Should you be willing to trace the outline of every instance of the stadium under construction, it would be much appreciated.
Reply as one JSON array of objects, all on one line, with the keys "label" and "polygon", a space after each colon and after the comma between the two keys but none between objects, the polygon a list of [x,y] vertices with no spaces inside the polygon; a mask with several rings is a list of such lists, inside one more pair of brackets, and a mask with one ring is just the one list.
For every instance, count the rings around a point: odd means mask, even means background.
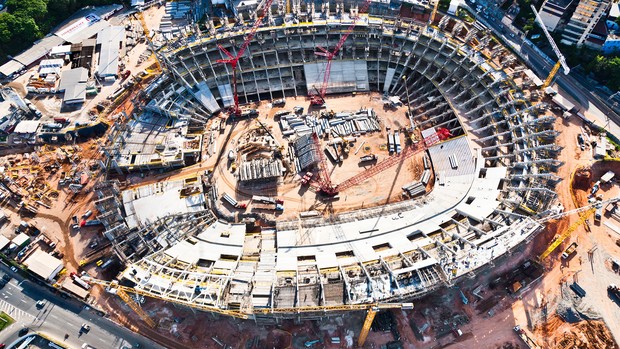
[{"label": "stadium under construction", "polygon": [[[331,95],[378,92],[408,101],[410,129],[418,137],[412,146],[425,152],[424,169],[435,179],[430,187],[412,185],[417,196],[391,204],[328,215],[299,212],[298,219],[275,219],[260,223],[248,215],[229,215],[221,211],[220,194],[211,174],[200,174],[188,179],[120,191],[113,180],[96,187],[98,216],[119,258],[126,266],[118,281],[136,293],[209,311],[269,323],[291,318],[319,318],[374,304],[407,302],[486,270],[532,239],[542,227],[537,215],[549,212],[556,196],[554,189],[559,179],[554,173],[562,163],[555,158],[560,149],[555,143],[554,117],[520,90],[524,66],[478,22],[468,23],[446,15],[433,21],[434,11],[428,2],[415,3],[419,13],[408,18],[388,16],[370,5],[370,16],[348,3],[318,7],[294,1],[293,16],[282,15],[284,3],[267,3],[268,11],[249,8],[238,17],[254,17],[248,13],[265,14],[255,32],[240,25],[221,31],[212,24],[199,38],[168,42],[156,52],[165,72],[144,90],[146,102],[136,120],[164,117],[175,123],[162,122],[161,132],[181,120],[185,128],[210,122],[214,114],[236,109],[235,98],[242,104],[305,96],[329,100]],[[106,153],[108,167],[122,173],[134,167],[167,168],[185,166],[186,156],[165,145],[154,146],[153,154],[170,152],[169,156],[138,160],[119,154],[119,142],[138,131],[118,129],[109,136],[114,143]],[[363,183],[364,177],[331,187],[332,193]],[[220,62],[236,55],[241,46],[244,51],[235,66]],[[290,132],[291,141],[304,137],[314,129],[309,127],[298,133]],[[318,47],[336,51],[334,56],[314,54]],[[325,190],[319,170],[319,189]],[[152,202],[167,202],[155,209]],[[332,69],[325,79],[325,68]]]}]

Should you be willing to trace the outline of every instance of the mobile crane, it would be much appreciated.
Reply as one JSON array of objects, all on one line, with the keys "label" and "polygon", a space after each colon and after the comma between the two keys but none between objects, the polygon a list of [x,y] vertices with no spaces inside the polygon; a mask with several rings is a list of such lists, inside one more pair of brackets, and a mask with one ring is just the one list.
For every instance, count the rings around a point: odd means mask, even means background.
[{"label": "mobile crane", "polygon": [[259,17],[258,12],[260,10],[260,6],[257,10],[257,18],[238,51],[236,55],[232,54],[220,44],[217,45],[219,49],[227,58],[216,60],[217,63],[229,64],[231,67],[234,105],[231,109],[230,114],[236,117],[241,116],[242,112],[239,106],[239,103],[237,87],[237,68],[239,60],[243,55],[262,23],[262,21],[265,16],[270,10],[273,0],[266,0],[263,8],[263,15]]},{"label": "mobile crane", "polygon": [[356,17],[354,17],[352,22],[345,33],[340,39],[332,52],[320,46],[317,47],[318,50],[314,52],[315,55],[327,58],[323,81],[320,91],[318,88],[314,87],[318,93],[311,96],[311,105],[320,106],[325,106],[325,97],[329,80],[332,61],[335,56],[337,55],[349,36],[353,31],[360,17],[359,14],[367,11],[370,5],[371,0],[365,0],[358,12]]}]

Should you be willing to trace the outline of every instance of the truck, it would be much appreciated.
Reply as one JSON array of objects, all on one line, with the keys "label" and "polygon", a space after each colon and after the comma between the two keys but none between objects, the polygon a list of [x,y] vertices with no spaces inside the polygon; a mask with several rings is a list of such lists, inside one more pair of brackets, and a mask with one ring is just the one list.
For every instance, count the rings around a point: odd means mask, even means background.
[{"label": "truck", "polygon": [[594,221],[598,223],[600,223],[603,214],[602,205],[598,205],[595,211],[594,217]]},{"label": "truck", "polygon": [[390,154],[391,154],[395,152],[395,147],[393,135],[392,133],[388,133],[388,150]]},{"label": "truck", "polygon": [[54,117],[53,120],[56,123],[62,124],[66,124],[68,121],[68,119],[63,117]]},{"label": "truck", "polygon": [[395,152],[398,154],[402,153],[401,152],[401,141],[399,132],[395,132],[393,138],[394,136]]},{"label": "truck", "polygon": [[608,294],[610,298],[616,302],[619,302],[620,304],[620,288],[614,284],[610,284],[607,288]]},{"label": "truck", "polygon": [[568,259],[576,250],[578,246],[579,245],[575,242],[571,243],[562,254],[561,257],[563,259]]},{"label": "truck", "polygon": [[282,204],[285,202],[282,200],[277,198],[254,195],[252,197],[252,201],[260,203],[271,204]]},{"label": "truck", "polygon": [[277,100],[273,100],[272,103],[273,107],[284,107],[286,103],[286,99],[275,99]]},{"label": "truck", "polygon": [[274,203],[269,204],[263,203],[253,203],[251,207],[255,210],[260,210],[275,211],[282,212],[285,210],[284,209],[283,205]]},{"label": "truck", "polygon": [[72,273],[71,276],[73,279],[74,283],[78,284],[78,285],[87,290],[89,290],[91,286],[85,281],[75,273]]},{"label": "truck", "polygon": [[63,126],[63,124],[59,123],[46,123],[42,125],[44,127],[55,130],[61,129]]},{"label": "truck", "polygon": [[585,297],[586,295],[586,291],[579,285],[575,282],[568,287],[580,297]]},{"label": "truck", "polygon": [[248,206],[246,204],[237,202],[237,201],[228,194],[226,193],[224,193],[221,198],[223,201],[227,203],[236,208],[243,209],[244,209]]}]

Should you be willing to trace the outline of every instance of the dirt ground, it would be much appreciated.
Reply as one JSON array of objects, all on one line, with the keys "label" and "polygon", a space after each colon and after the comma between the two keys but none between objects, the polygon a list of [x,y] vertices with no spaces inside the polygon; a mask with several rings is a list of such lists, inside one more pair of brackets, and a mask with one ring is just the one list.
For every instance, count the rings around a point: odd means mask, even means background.
[{"label": "dirt ground", "polygon": [[[396,110],[384,110],[380,94],[374,93],[354,96],[327,97],[328,109],[337,112],[358,110],[362,108],[374,108],[382,127],[381,131],[358,137],[348,156],[342,163],[336,165],[327,159],[328,169],[333,185],[340,183],[390,157],[386,146],[387,138],[386,126],[395,131],[405,127],[409,122],[405,114],[406,107],[401,107]],[[340,200],[333,202],[329,205],[329,212],[338,212],[381,205],[402,200],[401,187],[420,178],[423,172],[422,153],[418,153],[401,164],[397,164],[392,168],[366,180],[362,183],[339,194]],[[265,195],[278,196],[285,201],[285,211],[278,219],[287,219],[296,218],[299,212],[313,210],[323,210],[327,207],[318,197],[314,189],[300,184],[302,174],[287,174],[280,183],[253,185],[239,185],[229,163],[222,161],[216,170],[218,187],[220,192],[234,193],[237,200],[241,202],[249,200],[252,195]],[[308,110],[309,100],[299,97],[287,98],[287,105],[282,108],[271,108],[270,103],[264,102],[258,106],[260,122],[266,125],[280,144],[285,145],[288,141],[282,137],[279,126],[272,115],[281,110],[292,110],[293,106],[301,106]],[[259,127],[255,121],[242,120],[235,127],[228,142],[217,142],[225,145],[224,154],[235,147],[248,128]],[[377,162],[363,165],[359,164],[359,157],[371,153],[378,156]],[[228,128],[224,133],[231,132]],[[321,140],[324,147],[325,141]]]}]

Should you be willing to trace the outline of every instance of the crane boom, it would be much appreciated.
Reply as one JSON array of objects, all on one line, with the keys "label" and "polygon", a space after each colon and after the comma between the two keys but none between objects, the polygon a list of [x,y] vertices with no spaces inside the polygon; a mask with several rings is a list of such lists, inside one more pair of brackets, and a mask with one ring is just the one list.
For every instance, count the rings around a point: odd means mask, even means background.
[{"label": "crane boom", "polygon": [[598,201],[594,203],[590,204],[571,210],[551,215],[535,220],[539,223],[545,223],[551,220],[558,219],[577,213],[580,213],[599,206],[603,206],[607,204],[616,202],[620,201],[620,197],[616,197],[602,201]]},{"label": "crane boom", "polygon": [[357,16],[353,17],[353,22],[350,24],[345,33],[340,39],[331,53],[326,49],[319,46],[317,47],[318,51],[314,51],[315,55],[319,56],[326,57],[327,61],[324,76],[323,83],[321,87],[319,95],[315,95],[311,96],[311,105],[323,105],[329,80],[332,60],[338,53],[354,29],[360,17],[359,14],[362,12],[366,12],[370,6],[371,0],[365,0],[365,1],[361,8],[357,12]]},{"label": "crane boom", "polygon": [[[535,7],[532,4],[531,7],[535,15],[537,20],[551,45],[553,50],[558,58],[558,62],[560,63],[564,70],[564,75],[568,75],[570,71],[570,68],[567,63],[564,56],[559,49],[556,44],[552,37],[548,31],[543,21]],[[553,75],[550,74],[551,78],[553,78]],[[557,72],[557,69],[554,70]]]},{"label": "crane boom", "polygon": [[[232,112],[233,115],[240,116],[241,112],[238,99],[236,75],[238,62],[240,58],[244,53],[260,26],[265,15],[270,9],[273,0],[265,0],[264,5],[262,3],[257,7],[257,15],[258,17],[250,30],[241,46],[237,52],[236,56],[234,56],[220,44],[217,45],[220,50],[227,58],[217,60],[217,62],[231,65],[233,78],[233,90],[234,106]],[[263,16],[258,16],[258,13],[262,7],[263,9]]]}]

